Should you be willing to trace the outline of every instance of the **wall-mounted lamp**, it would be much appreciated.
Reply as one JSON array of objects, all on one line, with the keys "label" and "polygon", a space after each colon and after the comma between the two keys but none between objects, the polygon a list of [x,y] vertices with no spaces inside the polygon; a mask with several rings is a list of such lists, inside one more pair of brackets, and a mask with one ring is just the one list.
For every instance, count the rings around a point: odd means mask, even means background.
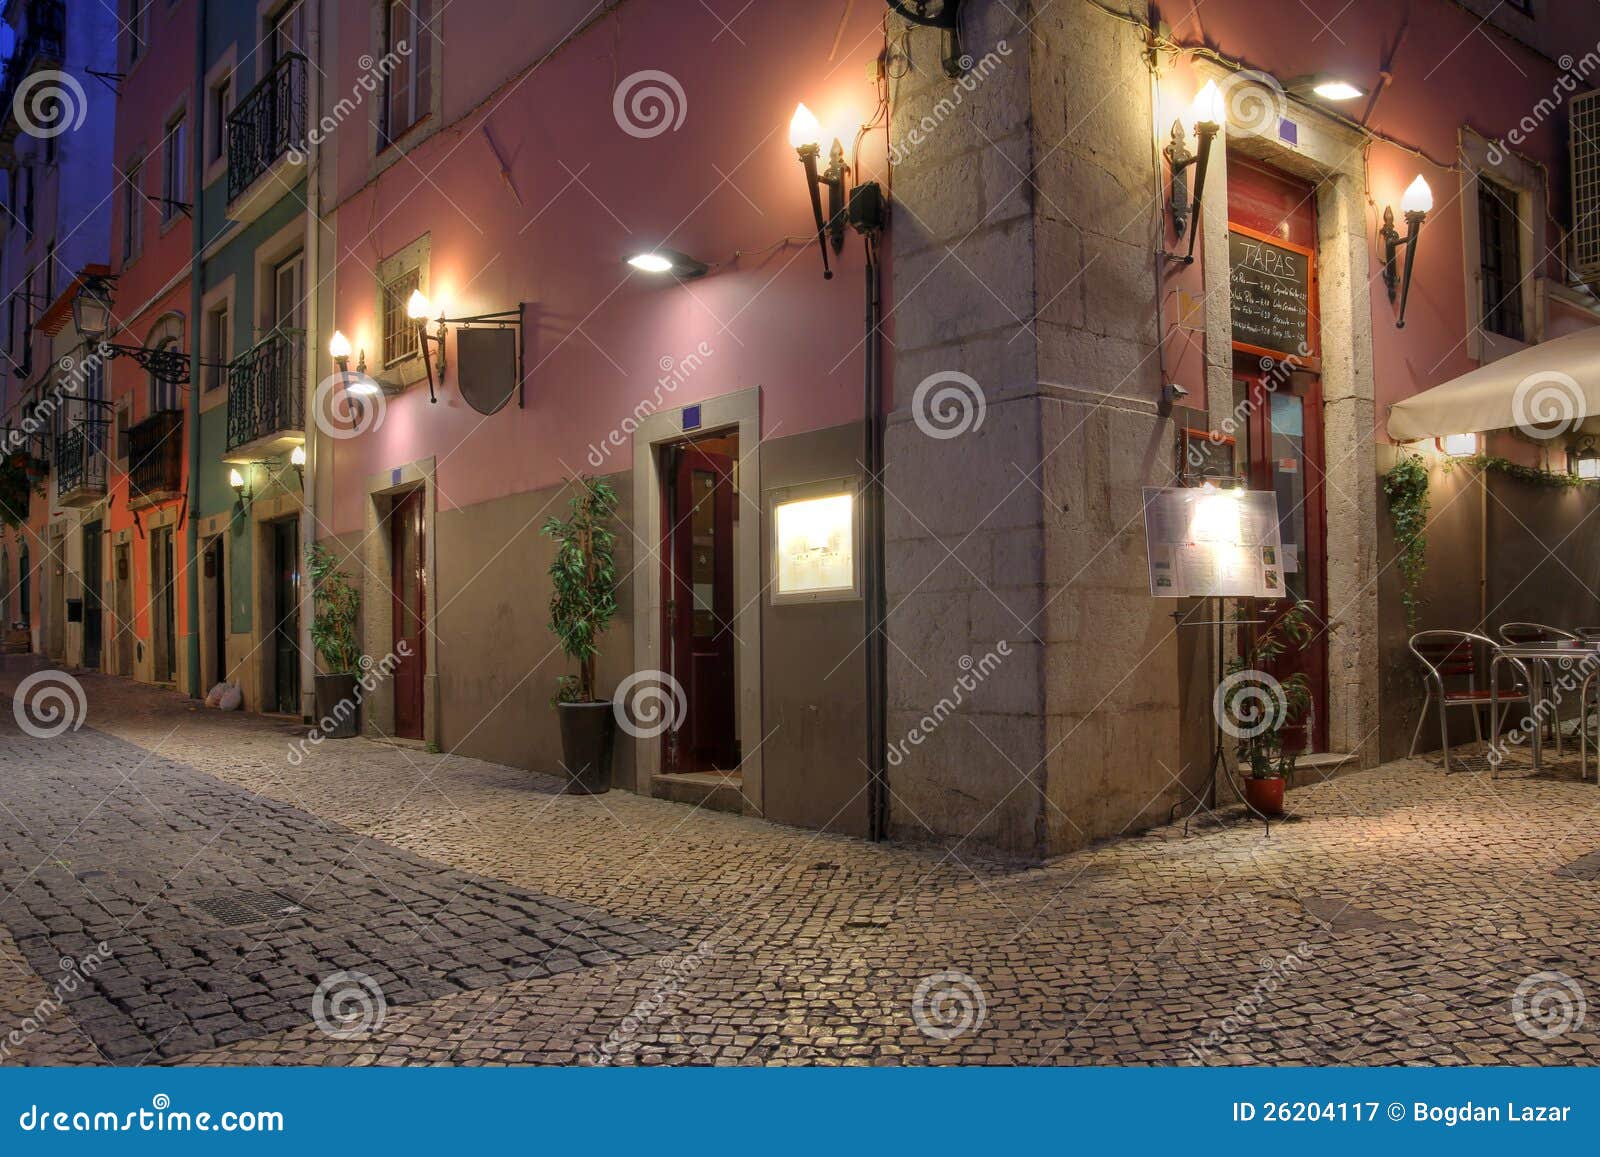
[{"label": "wall-mounted lamp", "polygon": [[[1433,205],[1433,196],[1426,180],[1420,174],[1406,190],[1401,199],[1401,208],[1407,224],[1407,230],[1403,239],[1396,229],[1392,207],[1386,207],[1380,236],[1385,244],[1385,262],[1383,276],[1391,303],[1397,299],[1397,282],[1399,307],[1396,323],[1396,328],[1404,328],[1406,306],[1415,263],[1416,241],[1428,213]],[[1401,245],[1407,249],[1404,277],[1397,276],[1397,254]]]},{"label": "wall-mounted lamp", "polygon": [[1582,481],[1600,481],[1600,452],[1592,436],[1585,436],[1568,449],[1568,471]]},{"label": "wall-mounted lamp", "polygon": [[416,324],[419,349],[428,376],[430,403],[437,403],[434,366],[429,349],[430,344],[437,344],[437,380],[442,384],[446,374],[446,323],[441,309],[437,322],[437,334],[429,335],[426,329],[428,317],[432,312],[432,305],[420,288],[413,291],[407,302],[407,316]]},{"label": "wall-mounted lamp", "polygon": [[709,270],[706,264],[675,250],[658,247],[627,257],[627,264],[640,271],[655,274],[670,274],[680,280],[688,280],[702,276]]},{"label": "wall-mounted lamp", "polygon": [[[824,278],[831,279],[833,275],[829,267],[828,244],[830,240],[835,254],[842,251],[845,228],[845,180],[849,172],[841,142],[836,138],[831,146],[829,166],[822,173],[818,172],[821,125],[804,103],[799,103],[790,124],[790,141],[804,167],[817,230],[817,235],[824,265]],[[824,219],[820,192],[824,186],[828,191],[828,216]]]},{"label": "wall-mounted lamp", "polygon": [[291,466],[296,470],[302,494],[305,488],[304,475],[304,469],[307,461],[307,457],[304,445],[295,445],[291,451],[289,460]]},{"label": "wall-mounted lamp", "polygon": [[1464,458],[1475,457],[1479,452],[1481,435],[1477,433],[1463,433],[1442,436],[1436,440],[1436,444],[1441,452],[1449,458]]},{"label": "wall-mounted lamp", "polygon": [[[1181,120],[1174,120],[1169,144],[1163,149],[1171,167],[1169,207],[1175,235],[1181,238],[1193,217],[1196,228],[1190,229],[1190,241],[1185,263],[1192,263],[1210,150],[1226,116],[1225,102],[1215,81],[1208,80],[1196,96],[1193,109],[1196,150],[1190,153]],[[1192,199],[1190,195],[1188,170],[1193,165],[1195,172]]]},{"label": "wall-mounted lamp", "polygon": [[237,467],[230,469],[229,476],[229,485],[234,490],[241,512],[247,512],[253,501],[253,489],[247,482],[246,478]]},{"label": "wall-mounted lamp", "polygon": [[[349,374],[349,360],[353,346],[342,332],[336,329],[329,341],[328,350],[340,373]],[[366,371],[364,348],[360,353],[356,372],[363,375]]]}]

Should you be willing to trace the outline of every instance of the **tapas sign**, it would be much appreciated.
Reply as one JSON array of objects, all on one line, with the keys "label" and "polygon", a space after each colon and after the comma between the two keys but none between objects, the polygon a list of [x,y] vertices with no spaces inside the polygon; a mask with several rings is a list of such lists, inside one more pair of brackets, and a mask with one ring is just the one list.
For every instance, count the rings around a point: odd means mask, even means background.
[{"label": "tapas sign", "polygon": [[1278,359],[1306,361],[1315,355],[1314,255],[1311,250],[1239,225],[1229,224],[1230,308],[1234,349]]}]

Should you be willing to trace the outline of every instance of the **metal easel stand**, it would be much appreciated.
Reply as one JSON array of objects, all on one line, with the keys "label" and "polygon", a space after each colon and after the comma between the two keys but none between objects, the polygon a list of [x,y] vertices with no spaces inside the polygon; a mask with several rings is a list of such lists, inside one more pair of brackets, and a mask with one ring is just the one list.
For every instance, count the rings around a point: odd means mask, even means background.
[{"label": "metal easel stand", "polygon": [[[1207,798],[1199,800],[1184,820],[1184,837],[1190,835],[1190,827],[1203,811],[1221,826],[1214,813],[1221,806],[1221,786],[1225,781],[1230,786],[1236,799],[1252,815],[1264,824],[1266,836],[1270,837],[1270,819],[1250,805],[1230,775],[1225,758],[1223,729],[1219,714],[1213,705],[1213,741],[1208,772],[1210,784]],[[1189,620],[1179,611],[1170,612],[1177,626],[1214,627],[1215,686],[1220,687],[1226,675],[1225,643],[1227,627],[1256,624],[1266,621],[1255,618],[1228,620],[1225,616],[1222,596],[1211,596],[1214,617],[1210,620]]]}]

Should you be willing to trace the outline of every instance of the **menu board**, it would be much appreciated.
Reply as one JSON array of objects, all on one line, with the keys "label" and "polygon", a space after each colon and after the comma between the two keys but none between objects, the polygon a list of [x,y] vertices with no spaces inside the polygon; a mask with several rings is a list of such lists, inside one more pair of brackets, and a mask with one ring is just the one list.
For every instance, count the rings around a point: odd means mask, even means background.
[{"label": "menu board", "polygon": [[1253,352],[1280,357],[1309,357],[1312,352],[1312,323],[1311,310],[1313,257],[1309,250],[1235,226],[1229,227],[1230,305],[1233,344]]},{"label": "menu board", "polygon": [[1144,488],[1145,523],[1151,594],[1155,597],[1284,597],[1283,556],[1275,492],[1207,487]]}]

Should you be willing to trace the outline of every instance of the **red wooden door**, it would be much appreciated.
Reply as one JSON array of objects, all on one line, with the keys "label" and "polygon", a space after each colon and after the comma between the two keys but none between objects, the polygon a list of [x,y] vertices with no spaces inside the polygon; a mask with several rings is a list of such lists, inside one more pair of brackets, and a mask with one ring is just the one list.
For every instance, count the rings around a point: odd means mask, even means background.
[{"label": "red wooden door", "polygon": [[424,674],[427,629],[424,506],[422,489],[416,489],[395,500],[390,519],[391,554],[392,638],[396,663],[393,676],[395,736],[417,739],[424,738]]},{"label": "red wooden door", "polygon": [[666,607],[670,645],[669,671],[686,693],[685,725],[667,736],[665,765],[672,771],[737,768],[734,656],[733,519],[735,501],[731,457],[687,446],[677,449],[666,556],[668,576]]}]

